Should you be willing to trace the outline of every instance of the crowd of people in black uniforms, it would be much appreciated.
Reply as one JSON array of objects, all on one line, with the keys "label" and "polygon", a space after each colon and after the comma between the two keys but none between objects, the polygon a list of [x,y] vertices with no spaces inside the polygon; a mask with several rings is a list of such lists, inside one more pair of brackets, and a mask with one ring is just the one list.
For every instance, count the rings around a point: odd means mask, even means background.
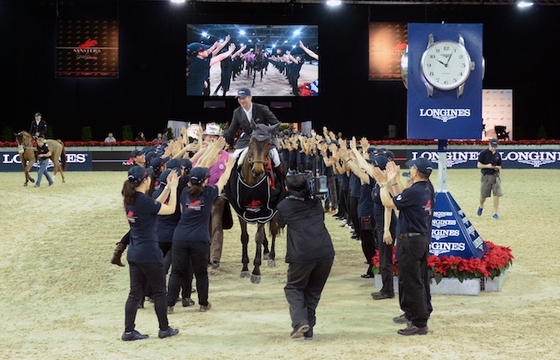
[{"label": "crowd of people in black uniforms", "polygon": [[[322,135],[311,131],[310,135],[286,131],[278,137],[278,151],[288,173],[285,180],[288,196],[278,206],[278,224],[288,228],[286,261],[289,265],[285,294],[289,305],[292,327],[291,338],[312,339],[317,320],[316,310],[336,253],[324,221],[326,213],[340,219],[352,232],[349,237],[360,241],[366,267],[363,278],[373,278],[373,257],[379,253],[383,287],[370,295],[375,300],[395,298],[393,286],[393,247],[397,241],[397,254],[403,264],[399,269],[399,302],[404,314],[394,318],[394,322],[406,324],[406,328],[398,331],[402,335],[423,335],[428,333],[427,321],[432,311],[427,273],[427,260],[430,236],[431,208],[434,202],[433,187],[429,181],[431,163],[420,159],[410,164],[409,183],[402,185],[392,151],[370,147],[366,139],[346,139],[324,128]],[[179,331],[170,327],[167,318],[179,297],[184,307],[193,306],[192,293],[197,290],[201,313],[211,309],[208,299],[208,275],[211,208],[229,176],[228,170],[214,186],[206,186],[210,173],[204,153],[223,151],[225,138],[204,148],[196,143],[162,142],[131,153],[132,165],[122,191],[130,230],[118,244],[111,262],[122,267],[121,255],[128,245],[127,259],[130,267],[131,288],[125,311],[125,329],[121,340],[138,340],[147,338],[133,327],[137,308],[143,307],[146,297],[154,302],[160,326],[159,338],[176,335]],[[320,197],[315,194],[309,177],[327,177],[328,191]],[[409,246],[417,246],[416,257],[410,257]],[[193,274],[196,279],[196,290],[192,288]],[[164,284],[170,269],[169,285]],[[145,235],[153,231],[156,238]],[[399,209],[398,219],[394,210]],[[228,169],[233,167],[233,158]]]}]

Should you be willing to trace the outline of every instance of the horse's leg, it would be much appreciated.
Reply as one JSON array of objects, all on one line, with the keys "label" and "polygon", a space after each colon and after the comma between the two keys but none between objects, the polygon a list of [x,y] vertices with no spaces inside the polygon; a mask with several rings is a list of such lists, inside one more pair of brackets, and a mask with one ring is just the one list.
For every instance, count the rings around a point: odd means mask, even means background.
[{"label": "horse's leg", "polygon": [[26,175],[27,179],[33,183],[35,183],[35,179],[30,175],[30,171],[34,163],[34,158],[33,158],[26,162]]},{"label": "horse's leg", "polygon": [[27,161],[24,159],[22,155],[20,155],[22,167],[24,172],[25,181],[23,185],[24,186],[28,186],[28,182],[30,179],[29,173],[29,169],[27,165]]},{"label": "horse's leg", "polygon": [[270,231],[271,235],[271,243],[270,252],[268,256],[268,267],[275,267],[275,243],[276,237],[279,232],[279,227],[277,222],[276,221],[276,216],[274,216],[271,220],[269,224]]},{"label": "horse's leg", "polygon": [[253,261],[254,267],[253,271],[251,275],[251,282],[255,284],[260,283],[261,279],[261,275],[260,268],[262,261],[262,244],[264,240],[264,234],[265,228],[264,224],[259,223],[258,226],[257,232],[255,236],[256,248],[254,262]]},{"label": "horse's leg", "polygon": [[266,230],[265,232],[263,228],[263,258],[264,260],[268,260],[269,256],[269,246],[268,248],[269,243],[268,239],[266,235]]},{"label": "horse's leg", "polygon": [[245,278],[249,277],[248,262],[249,264],[248,249],[248,244],[249,238],[247,230],[247,222],[238,216],[241,232],[242,256],[242,264],[243,264],[241,273],[240,277]]},{"label": "horse's leg", "polygon": [[[62,183],[65,183],[65,178],[63,168],[58,159],[57,157],[55,164],[54,171],[55,176],[57,172],[61,172],[60,173],[62,179]],[[53,179],[54,181],[54,176]]]},{"label": "horse's leg", "polygon": [[256,72],[254,70],[253,75],[252,87],[254,87],[255,83]]},{"label": "horse's leg", "polygon": [[33,184],[35,181],[35,179],[31,177],[30,172],[30,170],[33,164],[33,160],[27,160],[27,156],[24,156],[24,154],[20,154],[20,157],[22,165],[24,172],[25,179],[24,186],[28,186],[28,182],[31,181]]}]

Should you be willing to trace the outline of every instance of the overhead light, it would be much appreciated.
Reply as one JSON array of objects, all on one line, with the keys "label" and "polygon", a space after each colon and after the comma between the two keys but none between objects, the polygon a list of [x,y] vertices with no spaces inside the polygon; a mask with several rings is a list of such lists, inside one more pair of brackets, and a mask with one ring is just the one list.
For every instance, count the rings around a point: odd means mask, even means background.
[{"label": "overhead light", "polygon": [[517,2],[517,6],[520,8],[525,8],[533,6],[534,4],[532,0],[520,0]]},{"label": "overhead light", "polygon": [[340,6],[342,3],[342,1],[340,0],[327,0],[326,3],[328,6],[332,6],[332,7],[336,6]]},{"label": "overhead light", "polygon": [[185,0],[169,0],[173,3],[177,3],[178,4],[184,3],[187,1]]}]

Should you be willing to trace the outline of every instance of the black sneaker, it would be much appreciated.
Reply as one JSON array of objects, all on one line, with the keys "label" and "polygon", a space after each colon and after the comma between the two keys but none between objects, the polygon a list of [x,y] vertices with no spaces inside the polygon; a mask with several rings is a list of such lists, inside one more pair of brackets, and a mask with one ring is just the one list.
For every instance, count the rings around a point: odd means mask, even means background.
[{"label": "black sneaker", "polygon": [[195,302],[190,298],[183,298],[182,301],[182,305],[183,307],[187,307],[195,305]]},{"label": "black sneaker", "polygon": [[417,327],[414,325],[410,324],[406,327],[408,328],[398,330],[398,334],[401,335],[405,336],[420,335],[424,335],[428,334],[429,328],[428,330],[428,326],[421,327]]},{"label": "black sneaker", "polygon": [[379,292],[379,293],[372,294],[373,301],[374,300],[380,300],[387,299],[391,299],[395,297],[394,293],[392,294],[387,293],[383,292]]},{"label": "black sneaker", "polygon": [[149,335],[144,335],[135,330],[134,330],[130,332],[123,332],[121,339],[123,341],[132,341],[145,339],[149,338]]},{"label": "black sneaker", "polygon": [[401,315],[393,318],[393,322],[397,324],[408,324],[409,322],[409,321],[405,316],[405,314],[403,314]]},{"label": "black sneaker", "polygon": [[167,328],[169,329],[162,331],[163,330],[159,330],[158,335],[159,338],[162,339],[168,337],[174,336],[178,334],[179,332],[179,330],[178,329],[174,329],[170,327]]},{"label": "black sneaker", "polygon": [[313,327],[310,327],[308,331],[304,333],[303,334],[304,339],[307,340],[312,340],[313,338]]},{"label": "black sneaker", "polygon": [[295,327],[292,332],[291,331],[290,337],[294,339],[297,338],[301,338],[308,330],[309,332],[310,326],[306,324],[304,325],[300,325]]}]

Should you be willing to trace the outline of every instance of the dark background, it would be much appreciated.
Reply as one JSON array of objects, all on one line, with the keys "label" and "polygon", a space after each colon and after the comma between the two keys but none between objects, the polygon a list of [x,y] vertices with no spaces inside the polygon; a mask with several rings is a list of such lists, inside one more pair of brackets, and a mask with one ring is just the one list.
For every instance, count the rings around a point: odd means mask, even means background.
[{"label": "dark background", "polygon": [[[228,122],[237,103],[233,98],[226,98],[226,109],[204,109],[203,102],[217,98],[186,98],[185,93],[185,51],[186,23],[208,23],[319,24],[320,82],[320,96],[313,98],[290,98],[292,108],[274,110],[278,118],[285,122],[313,121],[313,127],[318,130],[324,125],[345,135],[381,139],[387,135],[389,124],[396,124],[399,138],[406,137],[406,90],[401,82],[368,82],[368,23],[379,21],[446,23],[483,23],[483,52],[486,62],[485,89],[513,89],[514,100],[513,117],[516,139],[530,139],[545,134],[549,138],[559,138],[560,101],[558,55],[560,24],[560,6],[538,6],[522,11],[511,5],[384,5],[348,4],[336,9],[330,9],[321,4],[221,3],[191,3],[178,6],[167,1],[147,0],[57,0],[0,0],[0,37],[2,48],[0,59],[0,84],[2,103],[1,127],[27,131],[36,111],[40,111],[56,137],[65,140],[80,140],[83,126],[91,126],[95,140],[103,140],[108,132],[113,132],[120,141],[123,125],[131,124],[134,132],[143,131],[149,140],[172,119],[195,122]],[[56,19],[75,16],[117,16],[119,21],[119,79],[54,79]],[[271,101],[286,100],[262,97],[253,101],[269,105]]]}]

